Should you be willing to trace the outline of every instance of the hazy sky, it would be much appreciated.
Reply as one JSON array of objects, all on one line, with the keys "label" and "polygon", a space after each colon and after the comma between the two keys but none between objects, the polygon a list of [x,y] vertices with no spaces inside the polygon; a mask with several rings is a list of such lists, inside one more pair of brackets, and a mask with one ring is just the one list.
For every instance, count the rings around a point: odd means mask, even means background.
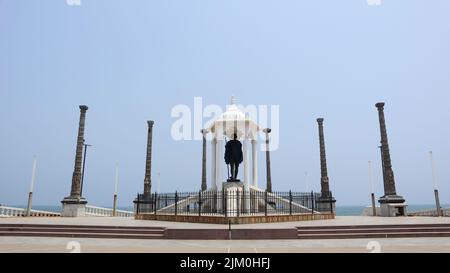
[{"label": "hazy sky", "polygon": [[[81,6],[68,6],[65,0],[0,0],[0,171],[0,204],[25,204],[30,181],[33,155],[37,155],[38,163],[34,205],[57,205],[70,191],[80,104],[88,104],[86,141],[94,146],[88,151],[84,193],[89,202],[96,205],[111,205],[114,188],[114,165],[117,160],[120,166],[119,205],[129,206],[137,192],[142,192],[145,167],[147,120],[154,119],[153,189],[157,187],[157,173],[161,171],[161,192],[199,190],[201,179],[201,141],[173,141],[170,132],[174,120],[169,113],[176,104],[194,105],[194,97],[203,97],[204,104],[227,104],[231,95],[236,95],[240,104],[280,105],[280,148],[272,154],[272,173],[274,190],[320,190],[319,145],[316,118],[324,117],[330,184],[339,205],[364,205],[369,204],[368,161],[372,159],[377,197],[382,194],[378,118],[374,103],[385,100],[387,125],[398,192],[411,204],[434,203],[428,151],[434,150],[442,202],[450,204],[450,129],[449,125],[450,113],[450,0],[384,0],[381,6],[369,6],[365,0],[281,0],[231,0],[225,1],[163,0],[81,0]],[[264,156],[260,154],[260,186],[265,184]],[[308,171],[309,188],[304,178]]]}]

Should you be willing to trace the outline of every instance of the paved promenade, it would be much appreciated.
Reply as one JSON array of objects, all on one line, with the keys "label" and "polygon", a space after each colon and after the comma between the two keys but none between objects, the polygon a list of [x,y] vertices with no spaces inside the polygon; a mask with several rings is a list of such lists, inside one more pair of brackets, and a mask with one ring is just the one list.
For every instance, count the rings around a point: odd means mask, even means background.
[{"label": "paved promenade", "polygon": [[[59,218],[31,217],[29,218],[0,218],[0,224],[44,224],[67,225],[77,225],[122,226],[137,226],[160,227],[170,228],[193,229],[211,229],[215,228],[220,229],[228,228],[228,225],[200,224],[155,221],[135,220],[132,218],[96,217],[64,218]],[[358,225],[375,225],[416,224],[450,224],[450,217],[443,217],[439,218],[433,217],[409,217],[391,218],[377,217],[355,216],[339,216],[332,220],[308,221],[296,222],[274,223],[243,225],[233,225],[233,229],[244,229],[293,228],[301,226],[323,226]]]},{"label": "paved promenade", "polygon": [[327,240],[309,240],[243,241],[194,241],[172,240],[128,240],[106,239],[86,239],[52,238],[10,237],[0,237],[0,253],[23,253],[32,252],[69,253],[68,244],[74,241],[80,243],[80,251],[86,253],[167,253],[337,253],[370,253],[367,247],[369,243],[374,241],[379,243],[380,251],[384,253],[420,253],[424,252],[435,253],[450,253],[450,238],[423,238],[401,239],[379,239],[375,240],[365,239]]},{"label": "paved promenade", "polygon": [[[0,237],[0,252],[54,252],[69,253],[70,251],[67,247],[70,242],[79,243],[81,252],[134,252],[157,253],[205,253],[298,253],[336,252],[363,253],[371,252],[366,248],[370,242],[380,245],[380,252],[430,252],[434,253],[445,252],[450,253],[450,238],[419,238],[397,239],[355,239],[333,240],[281,240],[233,241],[205,241],[197,240],[193,241],[175,240],[140,240],[118,239],[90,239],[15,237]],[[174,228],[227,228],[227,226],[218,225],[140,221],[123,218],[103,218],[87,217],[81,218],[0,218],[0,224],[12,223],[21,224],[95,225],[136,226],[146,226]],[[300,226],[353,225],[382,225],[405,224],[450,224],[450,218],[429,218],[425,217],[405,218],[342,217],[338,217],[334,220],[307,222],[264,224],[232,226],[234,229],[243,228],[290,228]]]}]

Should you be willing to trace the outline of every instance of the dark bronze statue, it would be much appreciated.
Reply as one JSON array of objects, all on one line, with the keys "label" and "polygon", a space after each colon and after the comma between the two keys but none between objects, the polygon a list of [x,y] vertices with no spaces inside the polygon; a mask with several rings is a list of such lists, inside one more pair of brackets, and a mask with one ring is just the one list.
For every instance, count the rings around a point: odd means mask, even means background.
[{"label": "dark bronze statue", "polygon": [[239,166],[243,161],[242,145],[240,141],[236,139],[238,135],[234,134],[234,139],[227,142],[225,152],[225,161],[227,165],[230,165],[231,173],[228,182],[239,181],[237,178],[239,167]]}]

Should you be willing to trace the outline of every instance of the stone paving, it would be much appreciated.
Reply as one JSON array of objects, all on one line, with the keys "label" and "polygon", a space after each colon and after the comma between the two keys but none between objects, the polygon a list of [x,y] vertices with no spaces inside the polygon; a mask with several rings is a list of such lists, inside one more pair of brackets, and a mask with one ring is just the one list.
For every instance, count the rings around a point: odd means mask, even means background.
[{"label": "stone paving", "polygon": [[[31,217],[29,218],[0,218],[0,224],[44,224],[67,225],[83,225],[128,226],[140,226],[159,227],[189,229],[211,229],[215,228],[222,229],[227,229],[229,225],[204,224],[167,222],[157,221],[134,220],[133,218],[96,217],[62,218]],[[339,216],[332,220],[305,221],[299,222],[270,223],[264,224],[237,225],[233,225],[233,229],[257,229],[280,228],[293,228],[301,226],[328,226],[332,225],[336,226],[343,225],[381,225],[404,224],[450,224],[450,217],[443,217],[439,218],[433,217],[408,217],[390,218],[362,216]]]},{"label": "stone paving", "polygon": [[172,240],[128,240],[106,239],[86,239],[52,238],[10,237],[0,237],[0,253],[22,253],[31,252],[70,253],[71,250],[67,248],[70,242],[79,243],[81,252],[92,253],[100,252],[105,253],[219,253],[371,253],[368,244],[372,242],[380,246],[380,251],[386,253],[394,253],[398,252],[417,253],[425,252],[436,253],[450,253],[450,238],[424,238],[402,239],[379,239],[375,240],[365,239],[339,240],[314,240],[238,241],[194,241]]},{"label": "stone paving", "polygon": [[[305,253],[332,252],[366,253],[371,251],[366,248],[370,242],[380,246],[381,252],[427,252],[438,253],[443,252],[450,253],[450,238],[418,238],[396,239],[356,239],[334,240],[270,240],[248,241],[213,241],[155,240],[94,239],[46,238],[20,237],[0,237],[0,252],[55,252],[68,253],[67,244],[73,241],[80,244],[81,252],[114,252],[177,253]],[[21,224],[54,224],[137,226],[156,226],[172,228],[229,228],[223,225],[218,225],[141,221],[124,218],[111,218],[85,217],[83,218],[0,218],[0,224],[12,223]],[[307,222],[281,223],[233,226],[233,228],[290,228],[298,226],[353,225],[417,224],[428,224],[445,223],[450,224],[450,218],[415,217],[401,218],[380,218],[355,216],[356,217],[338,217],[334,220]]]}]

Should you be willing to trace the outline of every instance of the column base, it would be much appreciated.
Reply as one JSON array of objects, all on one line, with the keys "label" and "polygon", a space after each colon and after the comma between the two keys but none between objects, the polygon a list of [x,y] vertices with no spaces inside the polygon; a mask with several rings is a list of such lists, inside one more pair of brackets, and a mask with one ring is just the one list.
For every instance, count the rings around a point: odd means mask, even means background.
[{"label": "column base", "polygon": [[63,201],[61,201],[62,205],[62,209],[61,216],[64,217],[82,217],[86,216],[86,204],[88,203],[86,199],[82,198],[72,197],[66,197]]},{"label": "column base", "polygon": [[381,204],[385,204],[387,203],[391,204],[400,203],[404,203],[405,201],[405,200],[402,196],[394,195],[385,195],[379,199],[379,203]]},{"label": "column base", "polygon": [[332,211],[335,215],[336,213],[336,200],[332,197],[321,197],[316,200],[316,206],[315,210],[319,212],[330,212]]},{"label": "column base", "polygon": [[407,210],[406,212],[407,204],[405,203],[405,199],[401,196],[393,195],[388,195],[380,198],[379,200],[381,212],[381,216],[384,217],[390,217],[407,216]]},{"label": "column base", "polygon": [[[152,197],[152,196],[145,197],[141,196],[139,200],[137,198],[133,201],[134,205],[134,210],[135,214],[142,213],[153,213],[154,211],[154,201]],[[139,212],[138,210],[139,207]]]}]

